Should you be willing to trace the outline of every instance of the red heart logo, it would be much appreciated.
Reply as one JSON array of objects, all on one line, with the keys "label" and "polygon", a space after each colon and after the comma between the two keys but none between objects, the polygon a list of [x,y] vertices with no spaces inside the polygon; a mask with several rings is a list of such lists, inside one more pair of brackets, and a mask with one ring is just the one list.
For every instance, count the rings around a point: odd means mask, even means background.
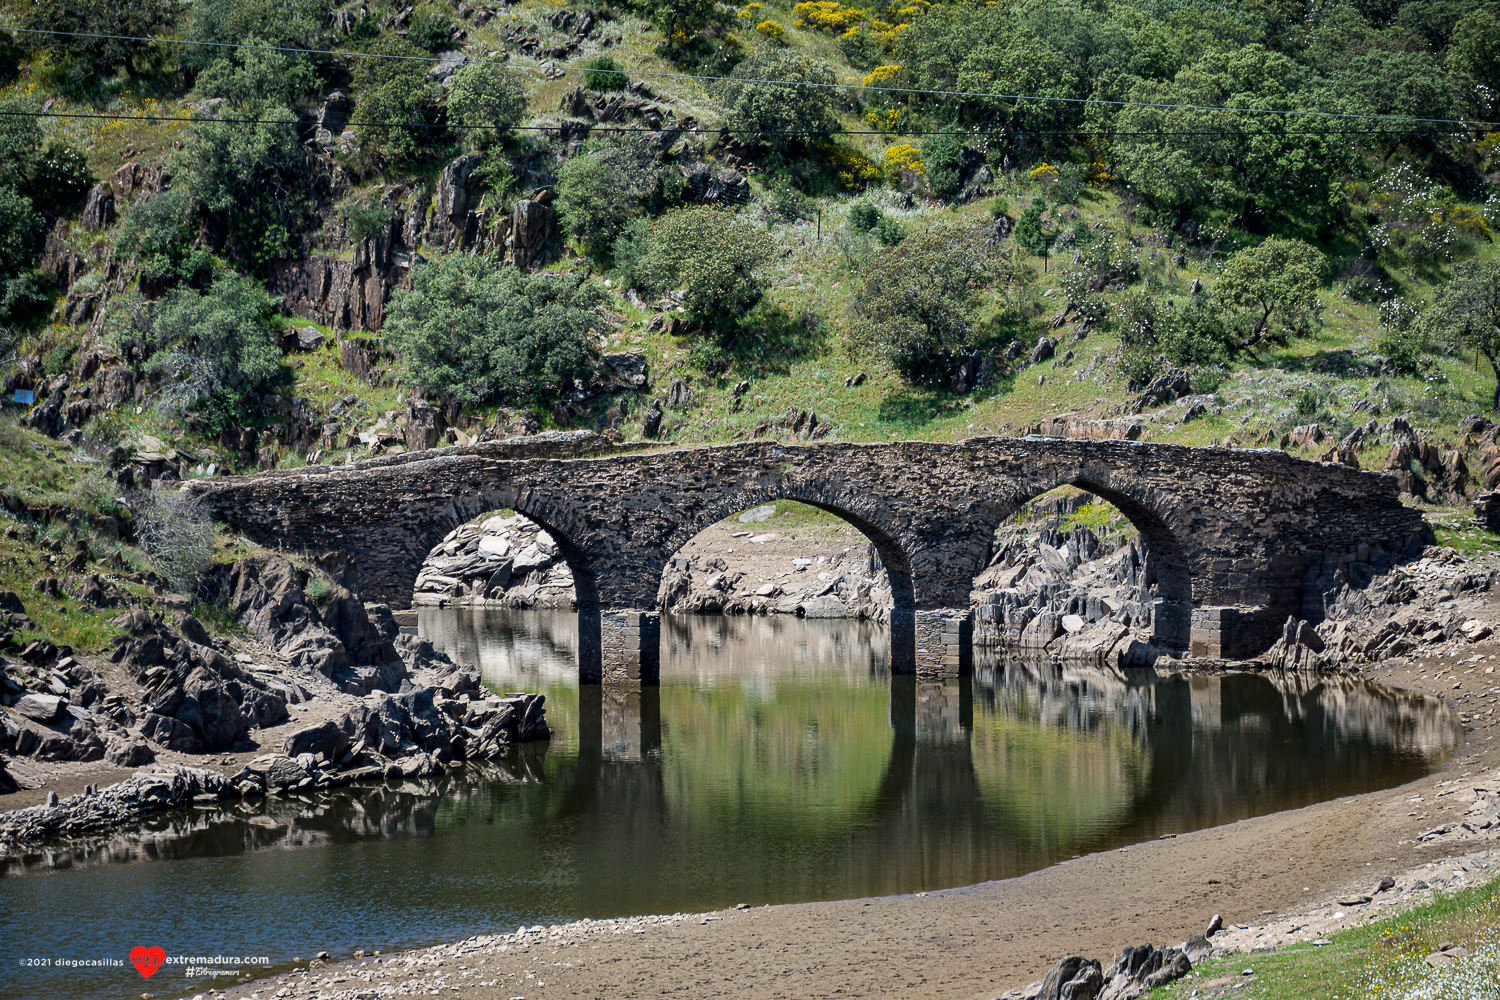
[{"label": "red heart logo", "polygon": [[130,960],[144,978],[148,978],[156,972],[163,964],[165,960],[165,951],[160,947],[153,947],[137,946],[130,951]]}]

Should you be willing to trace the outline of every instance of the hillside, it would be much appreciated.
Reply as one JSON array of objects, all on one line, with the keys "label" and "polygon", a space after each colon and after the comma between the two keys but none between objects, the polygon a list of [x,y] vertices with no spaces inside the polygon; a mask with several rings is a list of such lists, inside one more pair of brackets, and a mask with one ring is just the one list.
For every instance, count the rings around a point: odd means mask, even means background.
[{"label": "hillside", "polygon": [[1482,2],[1347,3],[1307,14],[1268,4],[1093,4],[1063,0],[854,9],[835,2],[568,7],[548,4],[192,3],[6,5],[2,225],[14,238],[4,260],[8,412],[98,461],[117,494],[158,480],[333,461],[566,425],[673,443],[779,436],[853,441],[1035,431],[1286,448],[1300,455],[1393,470],[1433,511],[1444,542],[1488,544],[1465,530],[1471,497],[1500,483],[1500,451],[1490,422],[1500,329],[1473,294],[1500,295],[1492,228],[1500,219],[1495,13]]}]

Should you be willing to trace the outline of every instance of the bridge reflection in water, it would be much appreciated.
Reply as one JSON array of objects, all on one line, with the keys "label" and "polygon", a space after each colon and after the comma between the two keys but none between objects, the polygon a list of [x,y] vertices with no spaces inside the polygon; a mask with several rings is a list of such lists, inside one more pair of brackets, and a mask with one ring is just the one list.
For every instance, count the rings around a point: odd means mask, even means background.
[{"label": "bridge reflection in water", "polygon": [[[185,953],[295,954],[397,946],[558,919],[907,892],[1019,875],[1070,856],[1405,782],[1437,767],[1459,743],[1457,721],[1442,703],[1344,678],[1175,675],[979,660],[972,675],[931,680],[888,672],[880,626],[865,622],[751,618],[670,619],[665,626],[662,684],[634,690],[576,684],[576,615],[432,609],[423,613],[423,634],[483,671],[495,688],[545,691],[556,738],[519,749],[505,760],[428,782],[387,783],[313,797],[233,803],[160,815],[102,845],[40,852],[0,867],[0,918],[103,954],[130,933],[171,939]],[[99,996],[105,981],[83,975],[59,994],[56,979],[0,986],[0,996]],[[130,877],[98,870],[135,861]]]}]

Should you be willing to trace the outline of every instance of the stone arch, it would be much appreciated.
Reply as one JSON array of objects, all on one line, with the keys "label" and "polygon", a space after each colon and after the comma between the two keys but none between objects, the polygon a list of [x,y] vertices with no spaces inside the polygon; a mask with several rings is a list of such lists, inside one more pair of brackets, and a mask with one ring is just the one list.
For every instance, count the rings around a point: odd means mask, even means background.
[{"label": "stone arch", "polygon": [[547,498],[528,491],[518,496],[495,497],[486,493],[453,498],[453,504],[438,517],[426,519],[420,548],[421,554],[407,574],[407,592],[412,593],[417,578],[434,549],[450,531],[499,509],[512,509],[535,523],[552,537],[574,580],[575,601],[580,609],[587,607],[597,609],[600,603],[595,570],[595,561],[585,547],[575,540],[580,534],[570,509]]},{"label": "stone arch", "polygon": [[740,488],[719,497],[679,524],[662,547],[663,551],[655,574],[658,581],[672,556],[704,530],[737,513],[780,500],[796,501],[830,513],[851,525],[874,545],[891,584],[893,608],[908,609],[916,605],[915,578],[908,550],[910,543],[902,539],[900,531],[890,527],[878,502],[869,497],[857,497],[844,492],[832,493],[813,486],[784,483],[777,486]]},{"label": "stone arch", "polygon": [[1173,502],[1150,486],[1106,466],[1099,465],[1083,468],[1060,467],[1040,476],[1016,482],[1018,489],[1001,504],[1005,514],[996,524],[1011,516],[1034,498],[1062,486],[1072,486],[1108,502],[1123,514],[1139,532],[1156,578],[1158,599],[1155,626],[1155,638],[1164,645],[1184,649],[1189,646],[1195,597],[1194,578],[1199,574],[1180,537],[1184,527],[1173,525],[1163,510],[1172,510]]}]

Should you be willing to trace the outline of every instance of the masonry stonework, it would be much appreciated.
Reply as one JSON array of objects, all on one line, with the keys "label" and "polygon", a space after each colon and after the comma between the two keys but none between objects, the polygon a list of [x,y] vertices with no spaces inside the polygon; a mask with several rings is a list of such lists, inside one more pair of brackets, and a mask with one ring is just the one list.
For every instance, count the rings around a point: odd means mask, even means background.
[{"label": "masonry stonework", "polygon": [[592,683],[622,669],[655,670],[627,647],[630,626],[613,638],[602,622],[606,611],[653,611],[664,566],[696,533],[736,512],[777,499],[797,500],[836,513],[861,530],[875,546],[892,581],[892,669],[908,673],[957,657],[945,635],[967,647],[966,628],[919,625],[916,612],[967,615],[972,578],[986,566],[993,529],[1028,501],[1057,486],[1073,484],[1117,506],[1139,528],[1154,563],[1159,593],[1157,644],[1239,657],[1263,651],[1288,615],[1316,617],[1330,564],[1354,574],[1376,557],[1399,557],[1420,548],[1421,512],[1401,504],[1394,477],[1302,460],[1274,450],[1205,449],[1115,440],[984,437],[955,443],[789,444],[766,442],[656,450],[611,447],[595,434],[577,432],[423,452],[336,467],[325,466],[188,482],[182,489],[201,500],[212,516],[266,546],[339,557],[345,582],[368,600],[408,605],[416,575],[432,547],[451,529],[492,510],[510,507],[538,522],[555,538],[574,576],[582,632],[581,678]]}]

